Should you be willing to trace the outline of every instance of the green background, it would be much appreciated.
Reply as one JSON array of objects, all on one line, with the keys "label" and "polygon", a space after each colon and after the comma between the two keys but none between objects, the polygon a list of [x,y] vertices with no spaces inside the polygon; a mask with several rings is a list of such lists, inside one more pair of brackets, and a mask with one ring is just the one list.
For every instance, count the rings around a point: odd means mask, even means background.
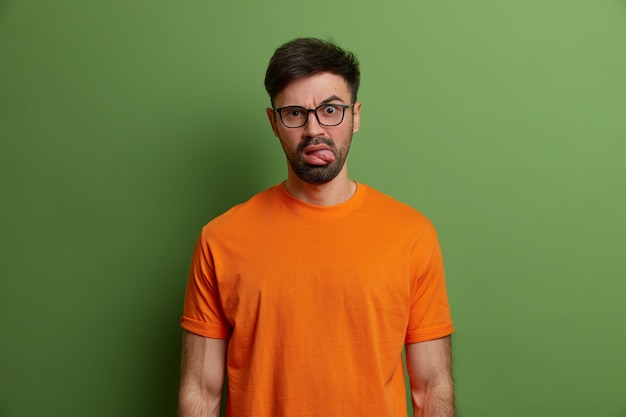
[{"label": "green background", "polygon": [[350,162],[352,176],[418,208],[433,220],[440,232],[455,323],[455,364],[460,417],[573,416],[626,416],[625,188],[626,178],[626,1],[598,0],[316,2],[20,1],[0,1],[0,416],[174,416],[176,405],[180,342],[179,318],[191,250],[201,226],[215,215],[285,177],[283,154],[266,121],[263,79],[266,64],[276,46],[296,36],[330,37],[358,54],[362,64],[362,126],[354,141]]}]

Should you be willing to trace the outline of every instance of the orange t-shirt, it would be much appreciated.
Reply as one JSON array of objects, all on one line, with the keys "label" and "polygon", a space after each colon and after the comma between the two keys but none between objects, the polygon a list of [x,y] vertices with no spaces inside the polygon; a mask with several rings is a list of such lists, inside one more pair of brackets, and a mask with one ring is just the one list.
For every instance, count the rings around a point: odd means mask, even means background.
[{"label": "orange t-shirt", "polygon": [[407,416],[402,358],[403,345],[447,336],[453,332],[445,284],[442,259],[435,230],[427,218],[414,209],[362,184],[358,184],[356,194],[345,203],[331,207],[310,205],[292,197],[282,185],[275,186],[234,207],[205,225],[197,243],[188,283],[181,326],[189,331],[206,337],[229,339],[227,363],[228,381],[228,415],[235,417],[348,417],[353,416],[392,417]]}]

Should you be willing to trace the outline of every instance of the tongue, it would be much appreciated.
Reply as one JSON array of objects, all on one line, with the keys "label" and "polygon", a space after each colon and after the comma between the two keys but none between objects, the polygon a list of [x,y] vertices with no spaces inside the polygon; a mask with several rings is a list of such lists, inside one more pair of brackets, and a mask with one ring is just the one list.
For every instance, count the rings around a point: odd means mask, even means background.
[{"label": "tongue", "polygon": [[325,150],[320,150],[309,152],[304,154],[304,158],[307,163],[315,165],[324,165],[331,162],[335,160],[335,157],[331,150],[323,149]]}]

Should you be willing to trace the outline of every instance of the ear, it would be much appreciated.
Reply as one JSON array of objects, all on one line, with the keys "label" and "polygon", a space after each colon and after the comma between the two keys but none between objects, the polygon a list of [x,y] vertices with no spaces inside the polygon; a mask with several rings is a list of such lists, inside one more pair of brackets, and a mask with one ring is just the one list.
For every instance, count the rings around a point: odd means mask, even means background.
[{"label": "ear", "polygon": [[357,102],[354,104],[353,111],[353,133],[355,133],[359,131],[360,125],[360,120],[361,102]]},{"label": "ear", "polygon": [[278,128],[276,120],[276,112],[272,109],[267,107],[266,112],[273,132],[276,137],[279,137],[278,132]]}]

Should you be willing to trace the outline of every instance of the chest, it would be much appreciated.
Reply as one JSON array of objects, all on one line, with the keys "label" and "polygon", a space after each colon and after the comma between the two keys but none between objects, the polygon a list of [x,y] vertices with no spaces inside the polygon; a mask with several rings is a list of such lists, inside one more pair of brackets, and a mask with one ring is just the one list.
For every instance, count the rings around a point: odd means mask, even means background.
[{"label": "chest", "polygon": [[400,332],[405,328],[409,310],[410,286],[411,239],[396,230],[351,223],[320,222],[315,222],[274,225],[254,234],[238,236],[219,248],[221,261],[216,264],[216,275],[224,312],[235,328],[248,326],[252,322],[273,323],[277,326],[293,327],[304,325],[310,327],[322,326],[326,328],[352,326],[367,322],[370,327],[377,322],[383,328],[394,322]]}]

